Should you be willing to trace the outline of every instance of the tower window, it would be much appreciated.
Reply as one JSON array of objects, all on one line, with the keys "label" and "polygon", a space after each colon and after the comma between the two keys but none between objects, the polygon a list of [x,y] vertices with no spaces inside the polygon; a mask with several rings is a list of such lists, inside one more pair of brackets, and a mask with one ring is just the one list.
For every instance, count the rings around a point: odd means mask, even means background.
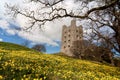
[{"label": "tower window", "polygon": [[69,42],[71,41],[69,40],[68,40]]},{"label": "tower window", "polygon": [[66,43],[66,41],[63,42]]},{"label": "tower window", "polygon": [[66,48],[65,45],[64,48]]},{"label": "tower window", "polygon": [[71,31],[70,29],[69,32]]},{"label": "tower window", "polygon": [[79,32],[80,35],[82,32]]},{"label": "tower window", "polygon": [[82,39],[82,37],[79,38]]},{"label": "tower window", "polygon": [[67,46],[70,47],[70,45]]},{"label": "tower window", "polygon": [[80,36],[76,35],[77,38]]},{"label": "tower window", "polygon": [[71,36],[69,35],[68,35],[69,37]]},{"label": "tower window", "polygon": [[75,31],[78,32],[78,30]]},{"label": "tower window", "polygon": [[63,37],[66,38],[66,36]]}]

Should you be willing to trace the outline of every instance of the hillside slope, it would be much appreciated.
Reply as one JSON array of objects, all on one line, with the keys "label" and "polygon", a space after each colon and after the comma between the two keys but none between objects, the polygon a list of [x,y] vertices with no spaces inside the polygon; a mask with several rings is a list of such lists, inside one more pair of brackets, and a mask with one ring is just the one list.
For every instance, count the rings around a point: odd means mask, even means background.
[{"label": "hillside slope", "polygon": [[10,50],[14,50],[21,51],[22,50],[28,51],[32,50],[28,48],[20,45],[11,43],[5,42],[0,42],[0,49],[9,51]]},{"label": "hillside slope", "polygon": [[[60,56],[56,55],[42,54],[35,52],[34,51],[24,47],[12,44],[6,43],[0,43],[0,80],[37,80],[120,80],[120,68],[114,67],[109,66],[101,64],[93,63],[89,61],[81,60],[70,58]],[[5,44],[7,45],[4,45]]]}]

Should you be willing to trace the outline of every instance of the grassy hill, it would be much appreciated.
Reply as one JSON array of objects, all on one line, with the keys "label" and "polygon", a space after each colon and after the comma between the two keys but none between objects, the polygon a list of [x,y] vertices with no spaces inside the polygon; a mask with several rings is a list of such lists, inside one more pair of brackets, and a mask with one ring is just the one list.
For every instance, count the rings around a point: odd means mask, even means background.
[{"label": "grassy hill", "polygon": [[13,50],[19,51],[23,50],[28,51],[32,50],[26,47],[15,44],[6,42],[0,42],[0,48],[1,50],[12,51],[10,50],[14,51]]},{"label": "grassy hill", "polygon": [[75,59],[61,56],[57,55],[43,54],[39,53],[25,47],[21,46],[15,44],[7,43],[0,42],[0,80],[120,80],[120,68],[116,67],[114,67],[98,63],[94,63],[89,61]]}]

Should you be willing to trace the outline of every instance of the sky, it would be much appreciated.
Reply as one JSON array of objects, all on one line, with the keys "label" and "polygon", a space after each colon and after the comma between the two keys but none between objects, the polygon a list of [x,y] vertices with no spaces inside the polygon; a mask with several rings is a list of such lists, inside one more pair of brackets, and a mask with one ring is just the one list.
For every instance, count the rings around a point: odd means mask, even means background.
[{"label": "sky", "polygon": [[[35,10],[40,7],[39,4],[31,3],[29,3],[25,2],[30,0],[0,0],[0,41],[7,42],[9,42],[19,44],[21,45],[26,42],[24,41],[29,41],[29,47],[31,47],[36,44],[44,44],[46,47],[47,52],[45,53],[53,53],[60,52],[61,40],[62,26],[65,25],[69,26],[72,19],[70,18],[68,18],[58,19],[51,22],[48,22],[40,29],[37,25],[33,27],[33,29],[29,32],[22,31],[22,29],[20,32],[20,29],[28,26],[29,24],[29,19],[21,15],[18,15],[15,20],[11,17],[7,15],[6,14],[7,9],[5,8],[5,4],[8,3],[10,5],[19,5],[19,7],[25,8],[29,8],[31,10]],[[62,7],[65,7],[68,11],[69,12],[71,10],[77,10],[79,8],[80,4],[74,4],[73,0],[65,0],[64,6]],[[88,6],[89,8],[93,8],[94,7],[98,5],[96,4],[95,3],[93,7],[93,2],[91,2]],[[77,23],[76,25],[78,26],[83,24],[85,22],[83,21],[82,23],[78,22]],[[85,10],[87,9],[83,9],[83,12],[87,11]],[[44,9],[43,12],[45,11]]]},{"label": "sky", "polygon": [[[26,42],[24,41],[29,41],[29,47],[31,47],[36,44],[44,44],[46,47],[47,52],[45,53],[55,53],[60,51],[61,42],[61,38],[62,26],[65,25],[70,25],[70,23],[71,19],[62,19],[56,20],[53,22],[48,22],[45,26],[40,29],[36,27],[30,32],[20,31],[18,30],[21,28],[26,26],[27,24],[28,26],[27,21],[28,21],[25,17],[21,15],[17,16],[16,20],[13,20],[10,16],[6,15],[6,11],[7,9],[5,7],[5,3],[12,4],[20,5],[23,6],[22,2],[24,1],[22,0],[0,0],[0,41],[7,42],[9,42],[22,45],[22,44]],[[73,7],[72,6],[72,0],[70,0],[68,3],[68,5],[71,5],[71,6],[66,6],[69,8]],[[34,10],[34,7],[38,7],[37,6],[33,6],[33,8]],[[29,6],[29,5],[30,4],[26,5]],[[26,6],[25,4],[24,6]]]}]

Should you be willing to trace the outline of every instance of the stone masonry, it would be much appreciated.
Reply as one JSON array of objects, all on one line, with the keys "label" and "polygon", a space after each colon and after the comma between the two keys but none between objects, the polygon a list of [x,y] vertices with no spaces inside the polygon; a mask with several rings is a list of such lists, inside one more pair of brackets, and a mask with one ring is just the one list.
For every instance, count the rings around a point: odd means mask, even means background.
[{"label": "stone masonry", "polygon": [[79,40],[83,40],[83,31],[82,26],[76,26],[76,20],[72,20],[71,23],[71,25],[67,27],[66,25],[63,26],[62,33],[62,39],[61,48],[61,52],[62,52],[69,56],[74,56],[70,49],[71,49],[72,46],[73,48],[73,42]]}]

